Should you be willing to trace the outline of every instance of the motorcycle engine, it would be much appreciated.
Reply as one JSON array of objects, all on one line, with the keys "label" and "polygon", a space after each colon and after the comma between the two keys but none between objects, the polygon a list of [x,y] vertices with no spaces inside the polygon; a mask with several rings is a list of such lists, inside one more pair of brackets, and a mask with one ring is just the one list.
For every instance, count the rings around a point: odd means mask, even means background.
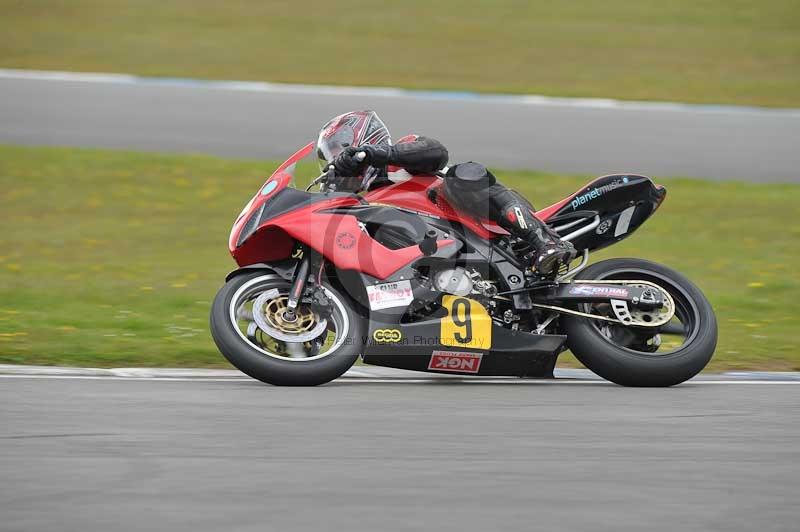
[{"label": "motorcycle engine", "polygon": [[434,286],[438,291],[459,296],[465,296],[471,293],[473,286],[473,281],[465,269],[461,268],[454,268],[437,272],[433,277],[433,282]]}]

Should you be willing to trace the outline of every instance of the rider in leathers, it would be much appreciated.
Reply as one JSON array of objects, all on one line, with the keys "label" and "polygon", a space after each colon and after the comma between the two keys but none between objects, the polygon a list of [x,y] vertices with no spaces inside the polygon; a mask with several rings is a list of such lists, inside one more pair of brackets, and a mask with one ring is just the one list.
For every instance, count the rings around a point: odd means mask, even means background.
[{"label": "rider in leathers", "polygon": [[[434,174],[446,168],[448,161],[448,151],[440,142],[429,137],[410,135],[393,144],[386,127],[374,111],[356,111],[341,115],[328,122],[321,131],[317,145],[319,158],[326,165],[333,164],[337,178],[337,189],[350,191],[371,190],[421,174]],[[488,219],[528,243],[534,251],[530,257],[532,267],[542,275],[552,275],[562,263],[569,262],[575,255],[575,249],[569,242],[563,241],[545,224],[533,215],[534,208],[523,196],[501,184],[485,166],[474,162],[455,164],[445,170],[443,192],[448,202],[459,210],[475,217]]]}]

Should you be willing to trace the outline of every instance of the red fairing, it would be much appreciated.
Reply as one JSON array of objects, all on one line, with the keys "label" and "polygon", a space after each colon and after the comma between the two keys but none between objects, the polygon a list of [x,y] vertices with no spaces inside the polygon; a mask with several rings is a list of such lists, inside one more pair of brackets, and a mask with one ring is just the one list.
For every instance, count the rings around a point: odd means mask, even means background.
[{"label": "red fairing", "polygon": [[[434,176],[415,176],[411,180],[382,187],[378,189],[367,193],[364,197],[372,204],[384,204],[398,207],[422,213],[426,213],[436,217],[460,223],[466,229],[485,239],[490,239],[500,235],[507,234],[504,230],[489,221],[479,222],[472,218],[458,213],[445,199],[441,189],[442,180]],[[428,195],[431,189],[436,189],[436,204],[430,200]]]},{"label": "red fairing", "polygon": [[546,221],[556,212],[560,209],[571,200],[571,196],[557,203],[543,209],[534,212],[534,215],[542,221]]},{"label": "red fairing", "polygon": [[[240,266],[289,258],[296,241],[304,243],[323,255],[340,269],[360,271],[383,280],[423,255],[417,246],[394,250],[386,248],[363,231],[353,216],[321,212],[335,207],[359,204],[359,200],[354,196],[336,197],[285,213],[267,221],[237,249],[236,244],[247,221],[264,203],[292,183],[294,165],[313,151],[315,144],[309,143],[279,167],[249,202],[235,223],[229,239],[229,250]],[[415,176],[411,180],[382,187],[363,196],[371,204],[384,204],[460,223],[464,228],[485,239],[490,239],[507,233],[496,225],[485,220],[479,221],[459,213],[449,205],[442,192],[442,180],[434,176]],[[535,214],[544,221],[570,200],[568,198]],[[438,242],[439,248],[453,244],[452,239]],[[436,192],[436,204],[428,198],[431,191]],[[412,141],[416,136],[407,136],[400,141]]]},{"label": "red fairing", "polygon": [[276,227],[270,227],[258,231],[248,238],[244,244],[240,247],[235,249],[231,252],[235,260],[240,267],[258,263],[265,263],[280,260],[287,258],[291,255],[294,244],[293,238],[284,231]]},{"label": "red fairing", "polygon": [[[442,181],[436,176],[414,176],[411,180],[384,187],[366,194],[365,198],[372,203],[381,202],[412,210],[431,214],[438,217],[458,222],[482,238],[488,239],[501,235],[508,235],[506,231],[490,220],[481,220],[479,224],[471,217],[459,214],[445,199],[441,189]],[[533,213],[540,220],[545,221],[573,198],[569,197],[555,204]],[[430,189],[437,189],[437,203],[435,204],[428,199],[428,193]],[[397,144],[417,140],[418,135],[408,135],[401,138]],[[389,171],[402,170],[397,167],[390,166]]]},{"label": "red fairing", "polygon": [[[433,176],[414,176],[411,180],[382,187],[363,196],[371,203],[383,203],[415,211],[429,214],[460,223],[466,228],[482,238],[490,239],[500,235],[505,235],[509,233],[490,220],[483,220],[479,222],[467,215],[459,214],[447,201],[442,192],[442,182],[440,178]],[[540,220],[546,221],[555,213],[574,198],[574,194],[554,204],[532,213]],[[435,189],[437,193],[435,204],[428,199],[428,194],[431,189]],[[599,178],[591,182],[588,186],[603,178]],[[402,138],[413,140],[414,136]]]},{"label": "red fairing", "polygon": [[[314,147],[314,143],[309,143],[294,154],[279,167],[275,171],[254,196],[246,205],[235,222],[229,237],[229,250],[239,264],[252,264],[261,260],[252,260],[259,252],[237,249],[236,245],[243,227],[252,213],[260,208],[262,204],[289,185],[293,177],[290,171],[297,162],[311,153]],[[285,257],[275,257],[268,260],[276,260]]]},{"label": "red fairing", "polygon": [[[379,279],[384,279],[411,262],[423,256],[418,246],[412,246],[396,250],[387,248],[361,230],[355,216],[325,213],[320,211],[347,204],[348,197],[314,204],[306,208],[287,213],[269,221],[268,226],[279,227],[293,238],[309,246],[324,256],[340,269],[361,271]],[[440,248],[454,243],[454,240],[442,240],[437,243]],[[354,199],[351,204],[357,203]]]},{"label": "red fairing", "polygon": [[[270,220],[263,226],[239,248],[231,252],[240,266],[285,258],[289,257],[295,240],[306,244],[324,256],[340,269],[360,271],[379,279],[384,279],[411,262],[423,256],[418,245],[396,250],[388,249],[362,231],[354,216],[319,212],[336,206],[353,205],[359,203],[353,198],[336,198],[287,213]],[[442,240],[437,243],[440,248],[453,244],[454,240]]]},{"label": "red fairing", "polygon": [[[258,210],[264,202],[289,185],[293,176],[287,171],[291,166],[311,152],[314,144],[309,144],[281,165],[244,209],[234,225],[229,240],[229,250],[239,266],[284,259],[289,257],[296,241],[304,243],[323,255],[340,269],[351,269],[361,271],[379,279],[384,279],[423,255],[417,246],[394,250],[388,249],[362,231],[354,216],[320,212],[335,207],[360,204],[356,196],[336,197],[287,212],[269,220],[261,226],[241,246],[237,247],[239,236],[251,214]],[[452,239],[437,242],[440,248],[455,243]]]}]

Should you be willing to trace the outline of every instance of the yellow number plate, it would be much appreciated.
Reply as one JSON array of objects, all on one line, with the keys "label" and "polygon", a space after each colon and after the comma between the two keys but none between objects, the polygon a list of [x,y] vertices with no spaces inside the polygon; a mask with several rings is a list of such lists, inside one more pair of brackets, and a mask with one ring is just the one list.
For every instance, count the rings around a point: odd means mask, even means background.
[{"label": "yellow number plate", "polygon": [[441,320],[441,344],[449,346],[479,349],[490,349],[492,340],[492,321],[485,308],[477,301],[462,297],[449,295],[443,295],[442,305],[448,310],[448,315]]}]

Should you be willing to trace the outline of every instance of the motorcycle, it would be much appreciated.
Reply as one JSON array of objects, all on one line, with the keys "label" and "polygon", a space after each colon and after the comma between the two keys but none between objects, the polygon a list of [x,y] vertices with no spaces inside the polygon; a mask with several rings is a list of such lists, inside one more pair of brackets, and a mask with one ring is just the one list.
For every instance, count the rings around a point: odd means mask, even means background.
[{"label": "motorcycle", "polygon": [[222,354],[238,369],[258,380],[277,385],[319,385],[340,377],[361,357],[362,363],[424,372],[484,376],[552,377],[558,355],[568,349],[588,368],[605,379],[625,386],[671,386],[689,379],[705,368],[716,348],[717,324],[713,309],[701,291],[684,276],[665,266],[637,258],[616,258],[589,264],[590,253],[626,239],[656,211],[666,197],[666,189],[642,175],[623,174],[600,177],[570,196],[534,214],[579,250],[578,258],[547,279],[530,270],[523,257],[531,251],[528,246],[496,225],[455,212],[442,193],[442,175],[421,176],[360,194],[336,191],[330,171],[324,172],[304,191],[293,187],[296,163],[314,153],[314,143],[309,143],[281,165],[242,210],[230,234],[229,249],[239,268],[229,274],[213,302],[210,319],[211,335]]}]

